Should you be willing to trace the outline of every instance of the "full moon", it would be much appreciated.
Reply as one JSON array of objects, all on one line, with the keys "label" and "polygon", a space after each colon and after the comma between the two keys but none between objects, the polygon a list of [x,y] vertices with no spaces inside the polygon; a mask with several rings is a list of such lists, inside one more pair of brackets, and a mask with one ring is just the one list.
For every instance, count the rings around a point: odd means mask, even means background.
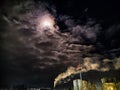
[{"label": "full moon", "polygon": [[40,20],[39,25],[41,29],[53,29],[54,27],[55,21],[54,23],[54,18],[50,15],[49,14],[47,15],[42,16]]},{"label": "full moon", "polygon": [[51,26],[51,22],[47,20],[45,22],[44,20],[43,26],[46,27],[50,27]]}]

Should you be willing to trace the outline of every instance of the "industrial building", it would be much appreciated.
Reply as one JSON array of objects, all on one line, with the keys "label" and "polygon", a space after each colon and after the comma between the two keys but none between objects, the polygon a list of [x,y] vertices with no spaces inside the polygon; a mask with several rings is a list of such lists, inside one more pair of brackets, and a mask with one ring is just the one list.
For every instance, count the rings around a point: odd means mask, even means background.
[{"label": "industrial building", "polygon": [[120,90],[120,83],[118,83],[116,82],[116,78],[103,78],[101,79],[102,83],[102,90]]},{"label": "industrial building", "polygon": [[74,80],[73,81],[73,90],[97,90],[96,86],[94,85],[96,84],[93,84],[90,82],[84,80],[78,79]]}]

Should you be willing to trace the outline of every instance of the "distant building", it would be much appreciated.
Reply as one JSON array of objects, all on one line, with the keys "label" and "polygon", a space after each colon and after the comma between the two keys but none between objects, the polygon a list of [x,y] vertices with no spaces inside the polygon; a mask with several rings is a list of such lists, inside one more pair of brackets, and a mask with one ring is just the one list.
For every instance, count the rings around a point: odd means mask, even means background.
[{"label": "distant building", "polygon": [[27,88],[27,90],[42,90],[39,88]]},{"label": "distant building", "polygon": [[6,88],[0,88],[0,90],[9,90]]},{"label": "distant building", "polygon": [[52,90],[49,88],[28,88],[25,90]]}]

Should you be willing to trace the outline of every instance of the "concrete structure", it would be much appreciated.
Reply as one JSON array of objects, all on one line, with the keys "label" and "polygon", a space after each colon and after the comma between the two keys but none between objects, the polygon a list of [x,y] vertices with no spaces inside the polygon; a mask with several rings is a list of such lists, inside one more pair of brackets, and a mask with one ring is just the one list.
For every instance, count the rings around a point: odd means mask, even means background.
[{"label": "concrete structure", "polygon": [[74,80],[73,81],[73,86],[74,90],[82,90],[82,86],[83,88],[82,84],[82,80],[78,79]]}]

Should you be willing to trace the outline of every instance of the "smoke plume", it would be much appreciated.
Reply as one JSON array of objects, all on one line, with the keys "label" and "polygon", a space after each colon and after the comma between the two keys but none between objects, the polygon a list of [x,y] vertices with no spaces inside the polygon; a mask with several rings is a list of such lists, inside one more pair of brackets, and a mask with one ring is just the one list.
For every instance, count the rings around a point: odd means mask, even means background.
[{"label": "smoke plume", "polygon": [[[65,72],[59,74],[55,79],[54,83],[54,87],[55,87],[60,84],[64,82],[61,82],[61,79],[63,81],[67,78],[71,76],[73,76],[80,73],[81,72],[87,72],[91,70],[95,70],[103,72],[111,70],[116,70],[120,69],[120,63],[119,65],[120,61],[120,57],[113,59],[115,60],[106,59],[100,60],[102,61],[101,63],[99,59],[98,61],[98,58],[93,57],[95,58],[87,57],[85,59],[84,57],[84,62],[80,65],[79,65],[76,67],[71,66],[69,67],[68,68]],[[69,81],[70,80],[66,81],[69,82]]]}]

